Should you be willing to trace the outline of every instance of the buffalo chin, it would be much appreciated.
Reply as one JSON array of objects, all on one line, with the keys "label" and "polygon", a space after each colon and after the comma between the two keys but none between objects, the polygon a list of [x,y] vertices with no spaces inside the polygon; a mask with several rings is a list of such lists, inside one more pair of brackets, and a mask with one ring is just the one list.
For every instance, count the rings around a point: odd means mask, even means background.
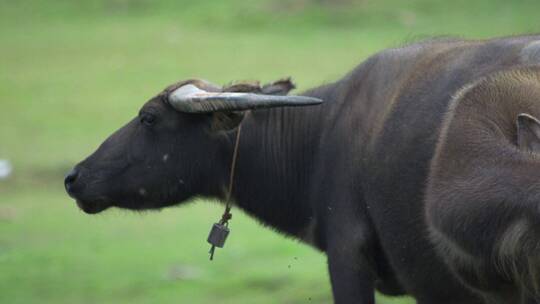
[{"label": "buffalo chin", "polygon": [[88,214],[96,214],[101,212],[109,208],[110,206],[106,204],[96,202],[92,203],[88,202],[83,202],[79,200],[75,200],[79,208],[84,212]]}]

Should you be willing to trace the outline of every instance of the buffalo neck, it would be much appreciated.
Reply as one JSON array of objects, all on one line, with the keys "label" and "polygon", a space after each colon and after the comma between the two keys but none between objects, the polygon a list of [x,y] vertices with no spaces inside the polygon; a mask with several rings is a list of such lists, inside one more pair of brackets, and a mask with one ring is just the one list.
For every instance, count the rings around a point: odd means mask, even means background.
[{"label": "buffalo neck", "polygon": [[[314,211],[308,195],[316,156],[318,152],[319,142],[322,128],[320,120],[322,106],[309,107],[281,108],[254,111],[247,114],[243,121],[232,197],[237,206],[263,223],[291,236],[301,237],[314,217]],[[235,133],[230,140],[234,143]]]}]

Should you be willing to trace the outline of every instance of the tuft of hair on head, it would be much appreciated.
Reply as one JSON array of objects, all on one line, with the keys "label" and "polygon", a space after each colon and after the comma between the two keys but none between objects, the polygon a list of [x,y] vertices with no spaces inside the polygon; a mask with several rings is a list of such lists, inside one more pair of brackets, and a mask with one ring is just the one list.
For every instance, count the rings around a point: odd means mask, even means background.
[{"label": "tuft of hair on head", "polygon": [[242,81],[234,81],[228,84],[223,86],[222,91],[225,92],[231,92],[252,93],[261,93],[261,88],[260,83],[259,81],[251,80],[244,80]]},{"label": "tuft of hair on head", "polygon": [[237,81],[223,86],[222,91],[225,92],[234,92],[253,93],[269,95],[286,95],[296,87],[289,76],[278,80],[261,86],[259,81]]}]

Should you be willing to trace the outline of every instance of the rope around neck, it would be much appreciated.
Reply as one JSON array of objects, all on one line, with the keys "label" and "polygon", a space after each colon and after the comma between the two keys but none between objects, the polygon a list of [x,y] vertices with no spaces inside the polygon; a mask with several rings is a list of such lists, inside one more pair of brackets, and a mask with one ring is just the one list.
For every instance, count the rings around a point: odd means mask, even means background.
[{"label": "rope around neck", "polygon": [[240,124],[237,131],[234,149],[233,152],[229,177],[229,183],[227,192],[226,197],[226,206],[225,211],[222,217],[221,224],[228,224],[228,221],[232,218],[232,214],[230,213],[231,207],[232,209],[231,202],[231,197],[234,183],[235,171],[238,153],[239,144],[241,132],[241,124]]},{"label": "rope around neck", "polygon": [[[239,144],[241,132],[241,123],[238,127],[235,142],[232,158],[230,171],[229,176],[229,182],[225,200],[225,209],[219,222],[222,225],[228,227],[228,222],[232,219],[232,215],[231,211],[232,207],[231,197],[234,184],[234,180],[236,164],[238,153]],[[213,244],[209,252],[210,254],[210,260],[213,260],[213,256],[215,251],[215,247]]]}]

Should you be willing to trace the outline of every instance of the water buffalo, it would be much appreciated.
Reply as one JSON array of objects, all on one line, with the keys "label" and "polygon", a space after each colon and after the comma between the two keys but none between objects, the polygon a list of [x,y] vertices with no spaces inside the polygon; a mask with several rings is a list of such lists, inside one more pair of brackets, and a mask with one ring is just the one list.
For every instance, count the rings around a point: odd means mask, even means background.
[{"label": "water buffalo", "polygon": [[540,285],[540,103],[540,36],[521,36],[490,40],[433,39],[383,51],[369,58],[340,80],[306,91],[300,96],[285,96],[293,86],[286,80],[267,85],[241,84],[222,88],[200,80],[189,80],[170,86],[144,105],[139,115],[112,135],[90,156],[75,167],[65,180],[66,189],[86,213],[97,213],[111,206],[133,209],[160,208],[181,203],[195,196],[225,199],[238,126],[242,128],[232,194],[233,203],[264,224],[326,252],[335,303],[374,303],[374,290],[391,295],[409,294],[422,304],[539,303]]}]

